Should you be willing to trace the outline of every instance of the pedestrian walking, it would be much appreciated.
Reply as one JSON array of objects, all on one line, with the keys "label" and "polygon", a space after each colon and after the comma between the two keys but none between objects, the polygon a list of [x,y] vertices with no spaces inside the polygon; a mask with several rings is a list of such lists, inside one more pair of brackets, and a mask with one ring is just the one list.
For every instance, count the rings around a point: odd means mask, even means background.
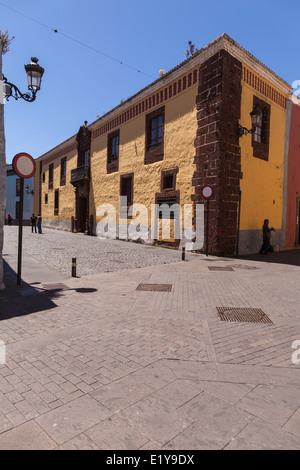
[{"label": "pedestrian walking", "polygon": [[37,232],[37,218],[33,213],[31,217],[31,221],[32,233],[34,232],[34,229],[36,234]]},{"label": "pedestrian walking", "polygon": [[42,227],[41,229],[42,222],[42,218],[40,214],[38,214],[37,219],[37,223],[38,233],[41,234],[42,234]]},{"label": "pedestrian walking", "polygon": [[10,214],[8,214],[7,219],[9,227],[10,225],[11,227],[12,218]]},{"label": "pedestrian walking", "polygon": [[271,248],[270,240],[271,238],[271,231],[275,231],[275,230],[272,226],[270,229],[269,224],[269,220],[265,218],[264,223],[262,228],[263,234],[263,243],[259,252],[259,254],[267,255],[269,252]]}]

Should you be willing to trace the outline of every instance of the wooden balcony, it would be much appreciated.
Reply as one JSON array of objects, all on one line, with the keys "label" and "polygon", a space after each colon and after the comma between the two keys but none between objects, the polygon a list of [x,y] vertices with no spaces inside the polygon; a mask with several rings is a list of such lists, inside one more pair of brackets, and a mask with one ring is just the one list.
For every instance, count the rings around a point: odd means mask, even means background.
[{"label": "wooden balcony", "polygon": [[75,185],[82,182],[89,181],[90,179],[90,167],[88,166],[81,166],[71,171],[71,184]]}]

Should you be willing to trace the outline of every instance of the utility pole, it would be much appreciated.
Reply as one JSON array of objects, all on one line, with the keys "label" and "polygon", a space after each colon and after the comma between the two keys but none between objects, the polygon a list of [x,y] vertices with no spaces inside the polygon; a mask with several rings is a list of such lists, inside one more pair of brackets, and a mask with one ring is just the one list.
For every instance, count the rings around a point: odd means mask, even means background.
[{"label": "utility pole", "polygon": [[4,99],[2,81],[2,46],[0,41],[0,107],[0,290],[6,289],[3,280],[3,251],[4,229],[5,212],[6,202],[6,161],[5,144],[4,121]]}]

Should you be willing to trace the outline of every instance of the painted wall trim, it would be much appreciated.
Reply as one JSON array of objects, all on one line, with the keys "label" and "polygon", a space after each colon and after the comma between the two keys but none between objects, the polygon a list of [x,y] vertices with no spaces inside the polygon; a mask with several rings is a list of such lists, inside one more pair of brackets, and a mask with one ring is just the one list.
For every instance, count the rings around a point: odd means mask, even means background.
[{"label": "painted wall trim", "polygon": [[283,198],[282,221],[282,227],[280,245],[280,250],[284,250],[286,243],[286,228],[287,218],[288,184],[288,165],[289,149],[290,129],[291,125],[292,105],[292,101],[288,99],[287,103],[286,114],[286,127],[284,149],[284,165],[283,188]]}]

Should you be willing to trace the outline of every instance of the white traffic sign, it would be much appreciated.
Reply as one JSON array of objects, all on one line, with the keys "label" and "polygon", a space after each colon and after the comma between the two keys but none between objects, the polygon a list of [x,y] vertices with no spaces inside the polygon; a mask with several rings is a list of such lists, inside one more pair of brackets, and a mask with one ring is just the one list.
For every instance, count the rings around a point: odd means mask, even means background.
[{"label": "white traffic sign", "polygon": [[16,155],[15,156],[12,163],[15,173],[21,178],[26,179],[31,178],[34,174],[36,169],[36,165],[34,160],[32,156],[26,153],[20,153]]},{"label": "white traffic sign", "polygon": [[212,197],[213,193],[213,188],[209,185],[207,185],[203,187],[201,191],[202,196],[206,199],[208,199]]}]

